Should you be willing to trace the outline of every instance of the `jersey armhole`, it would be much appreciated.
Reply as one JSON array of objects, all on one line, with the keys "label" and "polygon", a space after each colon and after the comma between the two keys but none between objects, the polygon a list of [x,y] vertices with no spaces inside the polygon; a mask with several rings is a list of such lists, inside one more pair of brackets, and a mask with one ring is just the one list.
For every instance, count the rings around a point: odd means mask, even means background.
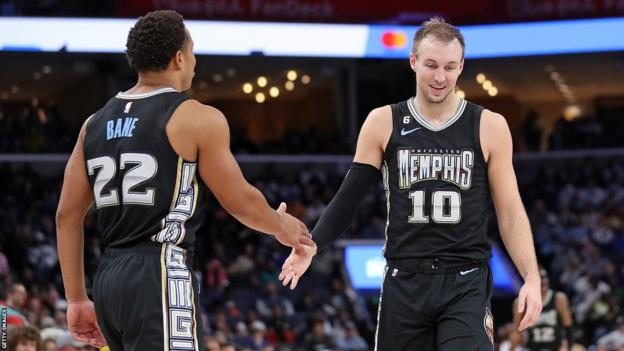
[{"label": "jersey armhole", "polygon": [[397,104],[390,104],[391,110],[392,130],[384,151],[384,160],[390,160],[393,153],[396,148],[397,142],[397,124],[398,114],[396,110],[398,109]]},{"label": "jersey armhole", "polygon": [[484,108],[480,106],[477,106],[477,113],[475,114],[474,123],[474,129],[473,127],[474,133],[474,142],[478,149],[479,159],[484,162],[483,163],[487,165],[487,161],[485,159],[481,142],[480,137],[480,127]]},{"label": "jersey armhole", "polygon": [[184,94],[178,93],[178,98],[174,102],[169,105],[165,113],[165,117],[160,120],[158,128],[162,131],[159,134],[159,138],[161,138],[161,141],[169,151],[186,162],[193,163],[198,163],[197,154],[195,161],[191,161],[186,159],[178,154],[171,143],[169,136],[167,132],[167,126],[173,116],[181,105],[183,102],[190,100],[190,98]]}]

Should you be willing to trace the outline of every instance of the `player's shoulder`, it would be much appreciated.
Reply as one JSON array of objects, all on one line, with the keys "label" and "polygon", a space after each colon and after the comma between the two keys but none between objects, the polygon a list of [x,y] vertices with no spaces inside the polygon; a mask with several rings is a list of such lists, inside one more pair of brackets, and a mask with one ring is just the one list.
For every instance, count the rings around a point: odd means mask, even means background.
[{"label": "player's shoulder", "polygon": [[386,105],[378,107],[377,107],[373,109],[369,112],[369,117],[387,116],[392,114],[391,105]]},{"label": "player's shoulder", "polygon": [[485,108],[482,109],[481,116],[481,124],[489,128],[496,129],[504,128],[508,128],[507,122],[504,116],[500,114]]},{"label": "player's shoulder", "polygon": [[492,145],[500,145],[502,143],[511,145],[511,132],[506,119],[500,114],[484,108],[481,115],[480,128],[480,136],[482,145],[486,150]]},{"label": "player's shoulder", "polygon": [[203,104],[194,99],[188,99],[181,103],[174,113],[175,120],[180,121],[193,130],[202,130],[207,128],[210,129],[217,127],[227,127],[227,121],[225,115],[219,110],[209,105]]},{"label": "player's shoulder", "polygon": [[387,123],[388,121],[392,119],[392,110],[390,105],[384,105],[384,106],[373,108],[369,113],[366,119],[366,123],[371,124]]},{"label": "player's shoulder", "polygon": [[202,117],[225,118],[225,117],[221,111],[209,105],[205,105],[194,99],[188,99],[182,102],[176,111],[176,113],[180,113],[186,115],[196,115],[201,118]]}]

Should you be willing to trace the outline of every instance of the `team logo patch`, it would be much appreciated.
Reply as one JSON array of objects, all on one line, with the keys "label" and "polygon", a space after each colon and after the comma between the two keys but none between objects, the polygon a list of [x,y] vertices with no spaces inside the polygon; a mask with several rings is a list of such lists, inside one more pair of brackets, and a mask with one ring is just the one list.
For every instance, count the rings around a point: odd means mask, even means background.
[{"label": "team logo patch", "polygon": [[484,322],[483,322],[486,333],[492,344],[493,344],[493,332],[494,326],[493,317],[489,308],[486,308],[486,312],[484,318]]}]

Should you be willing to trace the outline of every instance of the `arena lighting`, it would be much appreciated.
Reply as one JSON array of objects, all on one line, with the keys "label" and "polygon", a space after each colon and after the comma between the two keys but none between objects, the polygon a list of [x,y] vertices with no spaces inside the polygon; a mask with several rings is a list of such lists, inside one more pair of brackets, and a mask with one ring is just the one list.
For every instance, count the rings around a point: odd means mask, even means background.
[{"label": "arena lighting", "polygon": [[484,81],[485,83],[486,78],[485,74],[481,73],[480,73],[476,75],[476,79],[477,83],[482,84]]},{"label": "arena lighting", "polygon": [[257,78],[257,85],[262,88],[263,87],[265,87],[268,83],[267,77],[261,76]]},{"label": "arena lighting", "polygon": [[243,92],[246,94],[250,94],[253,90],[253,85],[250,83],[244,83],[242,87]]},{"label": "arena lighting", "polygon": [[289,70],[287,73],[287,78],[289,81],[293,81],[297,79],[297,72],[293,70]]},{"label": "arena lighting", "polygon": [[301,77],[301,82],[305,85],[309,84],[311,80],[311,77],[308,75],[306,74]]},{"label": "arena lighting", "polygon": [[271,87],[269,91],[269,94],[270,96],[275,98],[275,97],[279,96],[279,89],[276,87]]},{"label": "arena lighting", "polygon": [[457,90],[456,93],[456,95],[460,98],[464,99],[466,96],[465,92],[462,90]]},{"label": "arena lighting", "polygon": [[493,86],[492,88],[491,86],[491,88],[487,90],[489,96],[493,97],[497,95],[498,94],[498,90],[497,88]]},{"label": "arena lighting", "polygon": [[493,85],[491,81],[489,80],[487,80],[482,83],[482,88],[485,90],[489,90]]},{"label": "arena lighting", "polygon": [[[414,26],[317,24],[258,22],[201,21],[188,20],[185,23],[195,39],[195,53],[201,55],[230,55],[245,56],[252,55],[306,57],[394,58],[407,59],[411,49],[408,39],[420,27]],[[476,58],[503,57],[573,53],[613,51],[624,51],[624,17],[611,18],[521,23],[460,26],[467,44],[465,55],[467,59]],[[136,20],[130,19],[0,17],[0,51],[22,51],[124,53],[127,33]],[[395,33],[403,33],[407,38],[404,48],[396,48],[403,41]]]},{"label": "arena lighting", "polygon": [[577,105],[569,105],[564,109],[563,114],[565,120],[570,121],[574,120],[580,117],[582,113],[582,112],[581,108]]},{"label": "arena lighting", "polygon": [[294,90],[295,86],[293,82],[291,81],[287,81],[285,84],[285,88],[287,91],[291,91]]},{"label": "arena lighting", "polygon": [[266,99],[265,95],[261,92],[260,92],[256,94],[255,99],[257,103],[263,103]]}]

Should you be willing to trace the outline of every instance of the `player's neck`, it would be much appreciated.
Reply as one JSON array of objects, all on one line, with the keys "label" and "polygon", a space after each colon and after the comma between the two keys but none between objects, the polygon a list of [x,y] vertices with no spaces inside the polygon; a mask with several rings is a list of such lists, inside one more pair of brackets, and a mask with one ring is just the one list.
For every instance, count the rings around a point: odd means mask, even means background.
[{"label": "player's neck", "polygon": [[143,73],[139,74],[138,80],[136,84],[130,89],[125,93],[132,94],[138,94],[147,93],[156,90],[169,87],[177,91],[182,91],[181,84],[177,80],[165,74],[159,72],[157,73]]},{"label": "player's neck", "polygon": [[417,94],[414,100],[416,111],[429,122],[434,125],[441,125],[454,115],[458,108],[461,99],[455,94],[451,93],[443,102],[437,103],[433,103],[429,101],[421,94]]}]

